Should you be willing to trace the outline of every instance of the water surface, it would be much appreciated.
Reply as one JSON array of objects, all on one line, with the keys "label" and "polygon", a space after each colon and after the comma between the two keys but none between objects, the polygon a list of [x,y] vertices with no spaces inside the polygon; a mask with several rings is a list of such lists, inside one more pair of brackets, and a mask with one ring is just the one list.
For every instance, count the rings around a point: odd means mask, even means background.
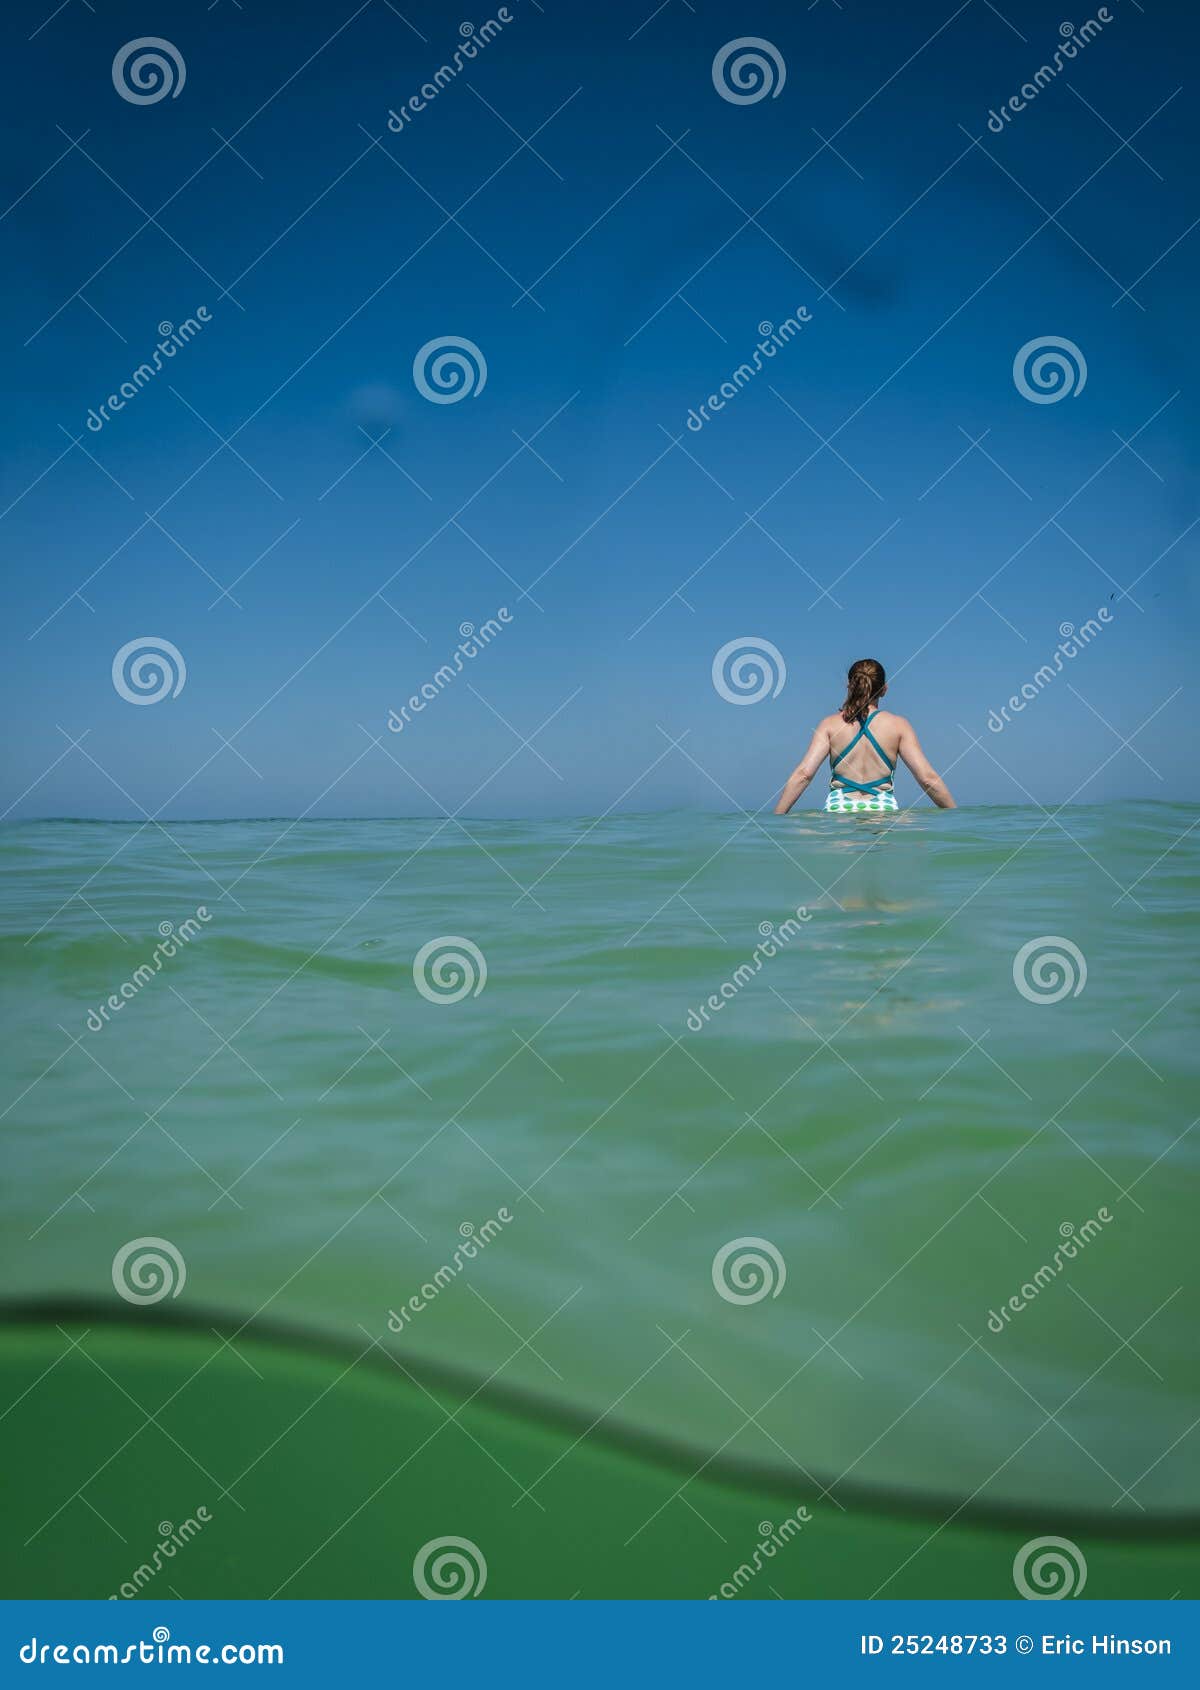
[{"label": "water surface", "polygon": [[[1200,1154],[1195,1118],[1197,809],[1155,804],[1043,811],[999,807],[853,821],[801,811],[786,819],[680,814],[570,821],[258,821],[160,826],[60,821],[6,827],[0,960],[9,1037],[3,1060],[7,1288],[113,1297],[113,1255],[134,1238],[166,1238],[187,1264],[182,1298],[249,1316],[259,1312],[457,1362],[614,1418],[837,1483],[1130,1514],[1197,1507],[1195,1236]],[[714,1288],[713,1258],[747,1237],[759,1255],[779,1294],[734,1302]],[[413,958],[434,939],[470,940],[487,966],[477,995],[435,945],[418,991]],[[463,1256],[463,1235],[492,1221],[490,1241]],[[162,928],[196,927],[166,958]]]}]

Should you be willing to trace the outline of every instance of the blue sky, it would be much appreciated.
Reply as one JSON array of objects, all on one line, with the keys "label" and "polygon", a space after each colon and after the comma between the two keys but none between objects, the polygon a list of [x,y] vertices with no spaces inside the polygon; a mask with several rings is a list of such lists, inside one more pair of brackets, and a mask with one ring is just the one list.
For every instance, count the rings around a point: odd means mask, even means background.
[{"label": "blue sky", "polygon": [[[1181,67],[1196,30],[1184,7],[1113,0],[1110,23],[996,135],[986,120],[1053,56],[1063,19],[1029,0],[921,0],[904,7],[619,0],[601,9],[512,0],[509,23],[396,134],[386,119],[452,57],[467,13],[428,3],[65,5],[21,3],[3,18],[12,128],[2,187],[7,405],[0,486],[8,814],[98,816],[529,814],[769,803],[856,656],[876,655],[961,802],[1196,796],[1196,735],[1184,692],[1194,642],[1196,521],[1194,94]],[[737,708],[712,686],[713,654],[741,636],[772,641],[788,667],[778,696]],[[113,687],[113,654],[141,637],[171,640],[188,671],[179,695],[136,708]],[[115,90],[113,56],[147,34],[168,38],[186,70],[177,95],[137,105]],[[476,344],[487,382],[456,404],[432,404],[414,384],[414,355],[446,335]],[[1087,381],[1055,404],[1030,403],[1012,378],[1017,349],[1044,336],[1076,344]],[[735,104],[713,86],[713,56],[745,34],[768,40],[786,69],[777,95]],[[512,622],[400,735],[386,721],[500,605]],[[1112,622],[1001,735],[985,723],[1101,605]],[[804,306],[812,320],[697,433],[686,420],[776,325]],[[179,324],[205,306],[210,321],[98,431],[86,419],[154,350],[162,323]]]}]

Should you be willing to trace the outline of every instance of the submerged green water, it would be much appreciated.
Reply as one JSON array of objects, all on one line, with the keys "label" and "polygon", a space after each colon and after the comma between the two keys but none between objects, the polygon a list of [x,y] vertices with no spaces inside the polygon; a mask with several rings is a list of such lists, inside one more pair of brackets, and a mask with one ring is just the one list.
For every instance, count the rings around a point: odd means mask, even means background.
[{"label": "submerged green water", "polygon": [[[1195,1220],[1200,1174],[1193,978],[1198,811],[1165,805],[908,812],[896,818],[654,816],[571,822],[245,822],[152,826],[62,822],[14,825],[3,832],[5,1284],[9,1292],[114,1297],[113,1257],[130,1240],[167,1239],[186,1265],[179,1303],[284,1318],[472,1368],[579,1408],[832,1485],[1025,1505],[1052,1530],[1055,1507],[1164,1516],[1197,1507]],[[486,961],[486,983],[454,1001],[455,972],[414,984],[413,960],[431,940],[467,938]],[[778,1294],[733,1301],[714,1286],[714,1257],[740,1239],[752,1239]],[[1043,951],[1064,954],[1078,993],[1035,966]],[[155,967],[162,922],[196,929]],[[465,1227],[491,1237],[462,1253]],[[1020,978],[1016,954],[1041,939]]]}]

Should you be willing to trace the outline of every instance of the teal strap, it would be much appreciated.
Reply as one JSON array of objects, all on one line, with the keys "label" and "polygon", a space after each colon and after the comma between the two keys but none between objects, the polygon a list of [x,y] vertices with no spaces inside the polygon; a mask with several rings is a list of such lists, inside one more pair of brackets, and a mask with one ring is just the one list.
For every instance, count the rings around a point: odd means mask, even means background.
[{"label": "teal strap", "polygon": [[895,767],[895,762],[889,759],[875,738],[865,720],[860,731],[867,738],[889,770],[894,773]]},{"label": "teal strap", "polygon": [[[890,784],[896,765],[884,752],[869,727],[870,716],[863,716],[858,731],[837,756],[832,758],[830,763],[831,779],[837,779],[839,789],[874,794]],[[838,765],[865,735],[885,765],[889,773],[868,782],[858,782],[843,776],[833,776]]]},{"label": "teal strap", "polygon": [[831,759],[831,773],[837,766],[857,743],[862,736],[862,730],[861,726],[858,732],[837,756]]},{"label": "teal strap", "polygon": [[857,732],[838,755],[831,759],[831,770],[835,768],[848,754],[863,736],[865,729],[865,721],[859,728]]},{"label": "teal strap", "polygon": [[835,790],[849,790],[872,794],[882,790],[891,784],[891,776],[887,775],[866,783],[862,783],[851,780],[847,777],[836,776],[837,785]]}]

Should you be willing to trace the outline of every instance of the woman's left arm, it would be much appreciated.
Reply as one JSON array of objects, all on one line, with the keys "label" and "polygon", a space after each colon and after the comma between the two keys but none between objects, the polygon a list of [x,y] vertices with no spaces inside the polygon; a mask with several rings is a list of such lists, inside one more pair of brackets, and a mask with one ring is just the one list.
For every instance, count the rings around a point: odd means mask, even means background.
[{"label": "woman's left arm", "polygon": [[820,724],[815,730],[809,747],[804,757],[791,774],[775,807],[775,814],[780,815],[788,813],[814,777],[830,751],[830,735],[826,724]]}]

